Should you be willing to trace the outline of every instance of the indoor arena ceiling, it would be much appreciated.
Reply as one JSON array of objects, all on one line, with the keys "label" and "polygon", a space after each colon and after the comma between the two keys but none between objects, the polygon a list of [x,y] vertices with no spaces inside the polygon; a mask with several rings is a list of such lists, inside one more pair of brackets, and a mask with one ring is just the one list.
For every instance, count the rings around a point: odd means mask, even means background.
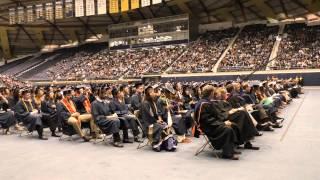
[{"label": "indoor arena ceiling", "polygon": [[187,13],[195,19],[199,20],[199,24],[207,24],[230,21],[234,23],[239,23],[258,20],[267,20],[270,22],[291,18],[301,17],[308,21],[317,20],[320,16],[318,12],[320,8],[320,0],[172,0],[164,1],[160,4],[154,5],[116,14],[110,14],[95,16],[76,18],[70,18],[53,21],[39,21],[32,23],[16,25],[9,25],[9,15],[8,8],[20,6],[26,7],[29,5],[35,5],[39,3],[52,2],[52,0],[0,0],[0,37],[1,41],[0,45],[2,49],[0,56],[9,58],[15,55],[24,54],[40,50],[44,45],[51,44],[65,44],[71,40],[77,40],[79,43],[91,36],[98,36],[98,34],[106,34],[107,26],[111,24],[161,17]]}]

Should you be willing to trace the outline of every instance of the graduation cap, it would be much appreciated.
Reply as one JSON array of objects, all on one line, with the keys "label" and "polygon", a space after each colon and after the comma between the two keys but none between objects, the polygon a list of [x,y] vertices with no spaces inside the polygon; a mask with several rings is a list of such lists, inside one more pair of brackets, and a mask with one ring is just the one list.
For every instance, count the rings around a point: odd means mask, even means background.
[{"label": "graduation cap", "polygon": [[155,89],[162,87],[161,86],[163,85],[161,83],[157,83],[151,86]]},{"label": "graduation cap", "polygon": [[112,95],[114,96],[118,95],[120,91],[116,88],[113,88],[112,91]]},{"label": "graduation cap", "polygon": [[226,86],[233,83],[233,81],[227,81],[225,84]]},{"label": "graduation cap", "polygon": [[78,85],[74,88],[77,92],[78,91],[81,89],[85,89],[87,87],[84,85]]},{"label": "graduation cap", "polygon": [[120,91],[122,91],[127,87],[129,87],[128,84],[122,84],[119,88]]},{"label": "graduation cap", "polygon": [[250,85],[249,86],[253,87],[256,86],[260,86],[260,82],[258,81],[251,81],[247,83]]},{"label": "graduation cap", "polygon": [[64,96],[67,95],[71,94],[72,90],[71,88],[66,88],[62,90]]},{"label": "graduation cap", "polygon": [[21,95],[24,95],[28,93],[31,93],[31,90],[27,88],[23,88],[25,89],[21,89]]},{"label": "graduation cap", "polygon": [[205,86],[209,84],[205,82],[201,82],[199,85],[199,86],[201,89]]},{"label": "graduation cap", "polygon": [[170,83],[166,83],[164,87],[164,90],[168,91],[169,93],[174,94],[176,93],[176,91]]},{"label": "graduation cap", "polygon": [[153,89],[153,87],[151,86],[147,86],[144,91],[146,93],[149,89]]},{"label": "graduation cap", "polygon": [[137,83],[136,83],[134,87],[137,88],[140,86],[142,86],[144,84],[141,82]]}]

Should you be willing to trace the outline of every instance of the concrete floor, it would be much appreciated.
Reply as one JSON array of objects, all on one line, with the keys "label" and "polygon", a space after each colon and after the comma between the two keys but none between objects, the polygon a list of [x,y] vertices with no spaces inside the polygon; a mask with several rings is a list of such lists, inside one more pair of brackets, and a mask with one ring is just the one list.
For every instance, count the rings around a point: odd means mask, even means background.
[{"label": "concrete floor", "polygon": [[280,179],[301,180],[320,180],[320,158],[320,125],[319,121],[320,109],[320,88],[306,88],[305,93],[300,99],[295,99],[293,103],[282,111],[282,115],[286,120],[283,128],[271,133],[265,132],[263,136],[256,139],[254,143],[261,147],[260,151],[243,150],[240,161],[231,161],[214,158],[214,153],[208,149],[197,157],[194,156],[195,151],[202,143],[202,139],[194,139],[192,144],[179,144],[179,150],[174,153],[166,152],[156,153],[147,148],[136,150],[137,144],[127,145],[122,149],[115,148],[110,145],[65,141],[61,142],[51,137],[48,142],[39,141],[30,137],[19,137],[15,135],[6,136],[0,135],[0,180],[14,179],[33,180],[43,179],[66,180],[74,180],[110,179],[115,180],[122,179],[126,180],[161,179],[175,180],[202,179],[246,180],[250,179],[261,180],[267,179],[272,180]]}]

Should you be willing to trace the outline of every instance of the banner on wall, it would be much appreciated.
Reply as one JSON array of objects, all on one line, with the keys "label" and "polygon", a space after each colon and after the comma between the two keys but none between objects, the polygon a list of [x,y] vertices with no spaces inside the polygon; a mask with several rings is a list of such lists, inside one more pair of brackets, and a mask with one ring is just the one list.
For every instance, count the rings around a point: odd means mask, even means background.
[{"label": "banner on wall", "polygon": [[75,0],[75,17],[80,17],[84,16],[84,1],[82,0]]},{"label": "banner on wall", "polygon": [[86,0],[86,16],[91,16],[95,15],[95,0]]},{"label": "banner on wall", "polygon": [[14,8],[10,8],[9,11],[9,24],[16,24],[16,9]]},{"label": "banner on wall", "polygon": [[46,3],[45,6],[46,20],[51,21],[55,20],[54,19],[53,8],[53,3]]},{"label": "banner on wall", "polygon": [[21,6],[17,8],[17,23],[19,24],[23,24],[25,22],[25,18],[24,7],[21,7]]},{"label": "banner on wall", "polygon": [[129,9],[129,0],[121,0],[121,10],[122,12],[130,10]]},{"label": "banner on wall", "polygon": [[28,7],[27,5],[27,22],[29,23],[34,22],[34,6],[33,5],[29,5]]},{"label": "banner on wall", "polygon": [[65,0],[65,17],[68,18],[75,16],[73,14],[74,11],[73,8],[73,0]]},{"label": "banner on wall", "polygon": [[135,9],[139,8],[140,4],[139,0],[131,0],[131,9]]},{"label": "banner on wall", "polygon": [[97,0],[97,11],[98,15],[102,15],[107,13],[107,0]]},{"label": "banner on wall", "polygon": [[55,19],[63,19],[63,2],[61,1],[56,1],[55,8]]},{"label": "banner on wall", "polygon": [[141,7],[143,7],[150,6],[150,0],[141,0]]},{"label": "banner on wall", "polygon": [[36,7],[36,19],[39,20],[43,20],[44,18],[44,13],[43,4],[37,4]]},{"label": "banner on wall", "polygon": [[162,3],[162,0],[152,0],[152,4],[157,4]]},{"label": "banner on wall", "polygon": [[109,12],[112,13],[118,13],[119,11],[119,1],[117,0],[109,0]]}]

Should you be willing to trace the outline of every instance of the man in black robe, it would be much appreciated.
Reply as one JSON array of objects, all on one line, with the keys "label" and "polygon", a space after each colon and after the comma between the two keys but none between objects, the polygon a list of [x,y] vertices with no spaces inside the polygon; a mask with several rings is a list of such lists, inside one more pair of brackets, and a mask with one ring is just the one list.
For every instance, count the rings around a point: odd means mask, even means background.
[{"label": "man in black robe", "polygon": [[61,137],[55,133],[56,129],[58,125],[58,121],[56,109],[56,105],[54,99],[54,93],[52,92],[47,92],[45,99],[41,102],[41,106],[42,120],[45,122],[49,122],[50,124],[50,129],[52,133],[52,137]]},{"label": "man in black robe", "polygon": [[31,94],[29,90],[23,90],[22,93],[22,99],[16,104],[15,109],[15,114],[18,120],[22,121],[23,123],[27,128],[29,132],[31,132],[35,130],[37,130],[39,138],[39,139],[44,140],[48,140],[48,138],[44,137],[43,134],[43,123],[41,118],[41,114],[39,110],[35,109],[35,104],[31,99]]},{"label": "man in black robe", "polygon": [[202,99],[196,104],[195,113],[195,119],[198,125],[197,129],[198,128],[207,136],[210,141],[211,145],[216,149],[222,149],[222,158],[236,160],[240,158],[234,154],[239,154],[233,149],[238,141],[236,133],[232,126],[232,122],[223,118],[218,114],[220,113],[216,105],[217,104],[210,102],[214,95],[214,87],[210,85],[206,85],[203,89],[202,95]]},{"label": "man in black robe", "polygon": [[140,109],[140,106],[143,100],[144,85],[142,83],[138,83],[137,85],[136,83],[135,89],[136,87],[136,91],[134,95],[132,95],[131,100],[131,106],[134,112],[135,111]]},{"label": "man in black robe", "polygon": [[250,92],[250,87],[246,84],[245,83],[243,87],[238,83],[234,83],[227,85],[226,89],[229,94],[228,101],[231,104],[232,108],[239,108],[244,107],[247,112],[251,113],[252,117],[257,121],[257,128],[261,130],[269,131],[273,131],[273,129],[271,126],[270,118],[268,116],[265,110],[261,104],[255,104],[254,105],[253,100],[249,94]]},{"label": "man in black robe", "polygon": [[132,129],[132,130],[134,137],[134,141],[137,142],[141,142],[139,139],[139,130],[137,124],[138,119],[130,112],[128,107],[125,103],[124,98],[124,93],[123,91],[119,91],[116,89],[114,89],[113,92],[114,99],[113,100],[114,110],[119,117],[121,124],[121,128],[123,131],[123,142],[126,143],[131,143],[133,142],[129,140],[128,131],[128,129]]},{"label": "man in black robe", "polygon": [[259,133],[255,127],[249,115],[245,110],[243,107],[239,108],[233,108],[230,103],[226,101],[227,97],[227,93],[225,89],[223,88],[218,88],[215,92],[215,101],[213,102],[218,112],[218,116],[226,121],[228,120],[237,126],[234,126],[237,133],[238,139],[238,143],[239,145],[244,144],[244,148],[246,149],[259,150],[259,147],[256,147],[251,144],[250,140],[252,140],[255,136],[259,134]]},{"label": "man in black robe", "polygon": [[63,91],[64,97],[60,102],[59,107],[59,113],[58,115],[61,121],[65,121],[61,124],[66,124],[71,125],[78,134],[85,142],[89,142],[90,141],[90,137],[86,136],[82,131],[81,126],[85,123],[89,123],[90,125],[90,129],[97,133],[96,127],[90,113],[90,118],[87,118],[86,114],[85,116],[84,116],[79,113],[72,99],[72,90],[70,89],[66,89]]},{"label": "man in black robe", "polygon": [[0,92],[0,125],[4,130],[5,128],[5,134],[8,134],[9,132],[10,127],[13,126],[18,130],[21,130],[21,128],[22,127],[18,126],[17,121],[14,115],[14,112],[10,110],[9,111],[9,106],[8,101]]},{"label": "man in black robe", "polygon": [[120,120],[112,109],[110,101],[106,99],[107,97],[106,89],[100,89],[98,92],[98,96],[95,101],[91,104],[92,114],[94,120],[97,125],[103,133],[107,135],[112,134],[113,134],[113,145],[116,147],[123,147],[119,133],[120,129]]}]

